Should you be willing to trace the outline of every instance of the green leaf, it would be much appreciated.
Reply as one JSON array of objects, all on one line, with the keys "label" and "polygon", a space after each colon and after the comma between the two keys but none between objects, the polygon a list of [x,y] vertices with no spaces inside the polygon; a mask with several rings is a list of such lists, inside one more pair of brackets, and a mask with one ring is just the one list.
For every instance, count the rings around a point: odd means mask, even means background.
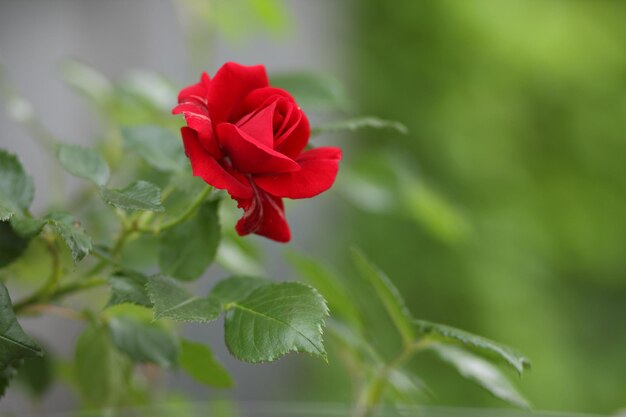
[{"label": "green leaf", "polygon": [[218,216],[218,210],[219,201],[208,201],[201,205],[193,217],[186,221],[162,233],[160,237],[159,264],[161,271],[165,274],[186,281],[194,280],[200,277],[214,260],[221,235]]},{"label": "green leaf", "polygon": [[386,120],[371,116],[363,116],[365,117],[360,117],[332,123],[321,125],[311,129],[311,135],[313,136],[325,133],[330,133],[344,131],[348,131],[352,132],[366,128],[381,129],[391,129],[403,134],[407,134],[408,130],[406,126],[398,121]]},{"label": "green leaf", "polygon": [[6,392],[6,391],[12,380],[17,374],[19,365],[21,361],[17,361],[16,363],[8,366],[4,369],[0,370],[0,400]]},{"label": "green leaf", "polygon": [[397,289],[385,274],[369,261],[361,251],[357,249],[353,249],[353,260],[362,277],[368,280],[373,287],[403,339],[406,344],[410,344],[414,340],[415,334],[413,323],[413,319],[405,304],[403,299]]},{"label": "green leaf", "polygon": [[146,286],[148,279],[144,274],[132,271],[124,270],[116,273],[109,278],[109,283],[111,287],[111,295],[107,307],[115,305],[127,303],[151,307],[152,303],[147,293]]},{"label": "green leaf", "polygon": [[38,235],[41,231],[47,222],[47,220],[43,219],[16,216],[11,218],[10,222],[11,226],[16,233],[20,236],[24,238],[29,239]]},{"label": "green leaf", "polygon": [[421,320],[415,320],[415,327],[418,333],[423,335],[431,340],[443,343],[459,345],[472,350],[480,354],[489,358],[499,358],[509,365],[521,375],[525,368],[530,368],[530,361],[510,348],[502,345],[480,336],[458,329],[444,325]]},{"label": "green leaf", "polygon": [[76,263],[83,259],[92,249],[92,240],[86,233],[78,221],[72,216],[70,214],[58,212],[54,212],[49,214],[46,219],[63,239],[70,250],[73,260]]},{"label": "green leaf", "polygon": [[355,332],[355,329],[333,320],[328,324],[328,335],[334,340],[335,344],[347,352],[348,357],[353,361],[373,364],[378,367],[384,365],[384,359],[369,342],[365,338],[362,334]]},{"label": "green leaf", "polygon": [[349,292],[342,284],[339,278],[333,274],[330,270],[320,263],[312,259],[293,252],[288,252],[287,258],[291,265],[295,268],[297,272],[317,289],[328,302],[330,309],[352,325],[359,329],[361,328],[361,322],[358,310],[354,303],[354,298],[350,296]]},{"label": "green leaf", "polygon": [[329,76],[320,74],[303,72],[293,72],[295,73],[277,74],[271,76],[271,86],[282,88],[291,93],[301,107],[307,110],[329,110],[346,109],[349,107],[347,98],[342,85],[337,79]]},{"label": "green leaf", "polygon": [[385,393],[386,397],[396,404],[401,404],[416,405],[423,402],[427,397],[428,390],[423,381],[403,370],[395,369],[390,372],[388,379],[388,387]]},{"label": "green leaf", "polygon": [[218,282],[211,290],[210,295],[219,300],[224,305],[242,300],[259,287],[272,283],[269,280],[261,278],[249,276],[238,276],[229,277]]},{"label": "green leaf", "polygon": [[88,405],[99,407],[117,405],[128,390],[129,379],[131,370],[131,362],[114,347],[107,327],[90,324],[83,332],[78,339],[75,350],[75,374],[77,385],[82,397]]},{"label": "green leaf", "polygon": [[2,282],[0,282],[0,370],[3,370],[16,361],[24,358],[41,356],[43,352],[36,342],[25,333],[18,322],[13,311],[11,300],[8,291]]},{"label": "green leaf", "polygon": [[113,342],[120,351],[124,353],[135,362],[143,363],[144,362],[154,363],[165,368],[171,368],[178,364],[179,347],[176,339],[167,331],[162,327],[154,323],[145,323],[129,317],[119,316],[110,319],[108,324]]},{"label": "green leaf", "polygon": [[117,208],[128,210],[139,210],[159,212],[164,211],[161,201],[161,191],[157,186],[148,182],[139,180],[122,189],[113,189],[101,188],[101,196],[105,202]]},{"label": "green leaf", "polygon": [[398,180],[398,196],[404,212],[422,228],[436,238],[447,244],[455,244],[465,239],[472,230],[472,225],[459,209],[442,193],[432,187],[425,181],[419,178],[407,168],[403,167],[399,163],[395,163]]},{"label": "green leaf", "polygon": [[11,215],[28,209],[34,197],[34,187],[32,178],[26,174],[22,166],[17,157],[4,150],[0,150],[0,203],[2,215],[0,217],[4,220],[8,219]]},{"label": "green leaf", "polygon": [[190,293],[176,280],[163,276],[154,276],[149,279],[146,287],[150,298],[154,306],[154,319],[169,318],[176,321],[193,322],[209,322],[217,319],[222,310],[222,306],[218,299],[212,296],[204,297],[200,297],[194,296]]},{"label": "green leaf", "polygon": [[216,388],[231,388],[234,384],[232,378],[225,368],[220,364],[214,356],[212,350],[206,345],[182,339],[179,359],[180,367],[186,371],[189,375],[197,381],[206,385]]},{"label": "green leaf", "polygon": [[14,211],[8,207],[8,203],[7,205],[3,204],[0,200],[0,221],[7,221],[14,215]]},{"label": "green leaf", "polygon": [[178,91],[169,80],[157,73],[143,70],[131,70],[125,74],[118,86],[117,94],[130,96],[145,106],[164,112],[169,113],[175,104],[175,99]]},{"label": "green leaf", "polygon": [[180,139],[177,135],[166,129],[155,126],[147,126],[124,127],[121,131],[125,147],[136,152],[149,164],[155,169],[163,171],[176,172],[181,170],[187,165],[184,151]]},{"label": "green leaf", "polygon": [[16,383],[20,384],[31,396],[37,399],[41,398],[51,387],[55,379],[53,364],[48,349],[46,355],[39,357],[34,357],[25,359],[19,368],[19,372],[16,379]]},{"label": "green leaf", "polygon": [[235,357],[243,361],[254,363],[274,360],[290,352],[305,352],[320,356],[326,360],[327,356],[323,345],[322,336],[328,309],[322,296],[310,286],[295,282],[267,284],[259,287],[242,300],[229,304],[225,324],[225,337],[228,348]]},{"label": "green leaf", "polygon": [[20,236],[14,231],[9,222],[0,222],[0,268],[9,265],[19,258],[26,250],[28,246],[28,240]]},{"label": "green leaf", "polygon": [[104,186],[108,182],[110,175],[110,169],[106,162],[95,150],[78,145],[68,144],[59,144],[57,148],[57,158],[63,167],[71,174],[80,178],[88,180],[100,186]]},{"label": "green leaf", "polygon": [[498,368],[484,359],[464,350],[454,346],[435,344],[429,348],[434,350],[443,361],[448,363],[454,367],[462,376],[476,383],[494,396],[504,401],[523,408],[529,408],[529,404]]},{"label": "green leaf", "polygon": [[68,60],[62,63],[61,72],[63,80],[70,86],[93,101],[100,106],[107,105],[111,100],[113,92],[113,87],[107,78],[91,66],[76,60]]}]

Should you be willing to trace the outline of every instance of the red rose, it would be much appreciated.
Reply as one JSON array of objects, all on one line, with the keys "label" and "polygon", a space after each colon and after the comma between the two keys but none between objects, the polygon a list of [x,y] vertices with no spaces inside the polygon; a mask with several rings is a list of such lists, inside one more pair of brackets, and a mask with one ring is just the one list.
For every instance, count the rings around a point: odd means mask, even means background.
[{"label": "red rose", "polygon": [[181,129],[186,154],[190,158],[193,174],[216,188],[225,189],[244,211],[244,216],[237,222],[236,229],[240,235],[255,233],[283,243],[290,240],[290,231],[284,213],[282,198],[300,199],[312,197],[330,188],[336,177],[342,150],[334,147],[320,147],[304,151],[310,135],[310,126],[306,116],[289,93],[281,89],[270,86],[264,66],[243,66],[232,62],[224,64],[212,79],[203,72],[200,82],[181,90],[178,99],[179,104],[172,110],[174,114],[183,113],[188,126]]}]

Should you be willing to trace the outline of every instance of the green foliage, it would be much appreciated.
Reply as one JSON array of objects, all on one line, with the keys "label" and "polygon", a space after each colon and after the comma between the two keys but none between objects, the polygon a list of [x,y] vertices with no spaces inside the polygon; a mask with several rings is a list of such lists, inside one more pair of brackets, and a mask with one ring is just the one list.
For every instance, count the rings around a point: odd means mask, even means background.
[{"label": "green foliage", "polygon": [[9,265],[21,256],[25,251],[28,245],[28,240],[22,237],[14,231],[9,222],[2,221],[0,224],[0,268]]},{"label": "green foliage", "polygon": [[101,106],[105,106],[112,100],[113,94],[113,87],[109,80],[103,75],[92,67],[78,60],[67,60],[62,64],[61,73],[63,80],[73,88],[94,102]]},{"label": "green foliage", "polygon": [[216,298],[211,296],[205,297],[198,297],[193,295],[189,292],[176,280],[163,276],[153,276],[148,281],[147,288],[149,296],[154,306],[154,315],[155,319],[167,318],[178,321],[189,322],[209,322],[217,319],[222,310],[220,303]]},{"label": "green foliage", "polygon": [[[414,355],[426,349],[434,350],[444,362],[450,363],[459,374],[477,384],[498,398],[520,407],[528,407],[528,404],[500,370],[487,360],[504,361],[521,374],[529,364],[525,358],[508,348],[479,336],[447,326],[435,324],[421,320],[414,320],[405,305],[405,301],[386,275],[367,259],[361,251],[353,249],[353,260],[361,276],[369,283],[403,339],[403,345],[395,358],[387,360],[378,351],[377,347],[365,338],[360,326],[356,325],[350,315],[339,315],[344,323],[333,323],[330,327],[330,334],[352,374],[361,375],[357,383],[361,390],[356,408],[357,415],[366,415],[374,410],[384,396],[395,403],[411,403],[424,394],[424,385],[411,367],[405,365]],[[292,261],[303,276],[311,278],[332,297],[331,309],[334,305],[348,304],[357,316],[366,314],[353,299],[336,290],[336,278],[329,278],[328,272],[318,264],[304,258],[291,255]],[[368,303],[367,309],[375,307]]]},{"label": "green foliage", "polygon": [[218,209],[219,201],[209,201],[202,204],[192,217],[161,234],[159,254],[159,265],[163,273],[181,280],[190,281],[199,278],[213,261],[215,257],[220,239],[220,229],[218,215]]},{"label": "green foliage", "polygon": [[[527,403],[489,359],[503,360],[521,373],[526,360],[509,349],[480,337],[448,327],[414,320],[393,282],[357,249],[352,256],[361,278],[355,286],[317,260],[292,253],[289,258],[295,270],[314,286],[293,282],[275,282],[261,277],[265,258],[252,241],[240,238],[232,227],[234,204],[219,206],[226,194],[191,176],[177,130],[179,122],[167,117],[177,91],[171,82],[155,73],[135,71],[112,83],[91,67],[77,62],[67,62],[62,69],[67,82],[95,105],[108,128],[94,148],[61,144],[38,123],[30,107],[12,108],[18,119],[55,153],[61,166],[68,172],[91,182],[68,200],[67,212],[45,210],[42,214],[32,215],[28,209],[33,199],[32,181],[12,154],[0,150],[0,265],[3,281],[38,285],[15,305],[15,312],[37,314],[51,310],[65,317],[88,322],[77,342],[75,356],[66,379],[76,385],[86,407],[111,407],[151,403],[152,368],[182,369],[198,382],[214,388],[230,388],[235,383],[208,346],[176,337],[181,322],[210,323],[224,313],[225,343],[234,358],[251,363],[273,361],[291,352],[304,352],[329,361],[323,337],[330,306],[334,317],[328,329],[335,352],[346,362],[359,390],[356,409],[371,413],[384,399],[397,403],[413,403],[424,394],[425,387],[408,361],[415,355],[429,348],[463,375],[503,400],[522,406]],[[381,181],[374,187],[383,206],[398,210],[418,225],[431,225],[431,233],[447,243],[458,240],[466,221],[443,197],[424,186],[408,163],[390,164],[390,182]],[[272,76],[272,85],[287,89],[305,109],[342,112],[350,107],[340,83],[327,76],[303,72]],[[20,329],[5,287],[1,283],[0,350],[0,393],[4,390],[24,358],[41,354],[41,349]],[[236,19],[240,24],[253,14],[272,27],[279,27],[278,1],[238,0],[234,2],[216,2],[211,18]],[[352,118],[312,128],[313,133],[355,131],[366,128],[408,131],[400,122],[370,116]],[[380,347],[388,341],[372,338],[369,318],[381,312],[384,308],[404,342],[397,356],[388,359],[390,349]],[[50,360],[24,364],[22,377],[34,395],[41,395],[49,385]],[[216,260],[235,275],[217,282],[207,294],[199,294],[181,281],[198,280]],[[74,310],[73,303],[62,303],[64,297],[100,286],[108,286],[111,294],[104,310],[96,292],[82,311]],[[371,197],[360,185],[367,184],[358,170],[350,169],[345,188],[362,199]],[[359,296],[365,283],[379,302],[362,303]],[[130,186],[120,189],[108,188],[112,171]],[[232,4],[244,2],[248,7],[248,15],[232,14]],[[193,0],[185,0],[199,9],[198,18],[204,19],[207,6]],[[145,375],[134,375],[133,364],[150,364]],[[74,214],[87,221],[89,236]],[[111,208],[91,198],[98,194]],[[229,225],[222,234],[220,222]]]},{"label": "green foliage", "polygon": [[371,116],[366,116],[322,125],[318,126],[311,130],[311,135],[313,136],[325,133],[332,133],[345,131],[354,132],[365,128],[382,129],[389,129],[394,130],[402,134],[407,134],[408,130],[406,126],[398,121],[386,120]]},{"label": "green foliage", "polygon": [[179,349],[178,342],[170,333],[161,326],[155,323],[145,323],[135,318],[123,316],[112,317],[108,322],[108,325],[113,343],[117,348],[121,352],[128,356],[134,362],[146,362],[153,363],[165,368],[170,368],[176,366],[178,362]]},{"label": "green foliage", "polygon": [[91,239],[86,233],[79,222],[71,215],[67,213],[58,212],[54,212],[45,217],[47,221],[52,226],[65,242],[70,250],[72,258],[75,262],[81,261],[85,256],[91,252],[93,244]]},{"label": "green foliage", "polygon": [[4,221],[8,219],[12,214],[24,211],[28,209],[34,197],[34,187],[32,178],[26,174],[22,166],[16,157],[4,150],[0,150],[0,219]]},{"label": "green foliage", "polygon": [[168,130],[155,126],[146,125],[142,126],[123,127],[121,131],[124,142],[126,148],[135,152],[151,166],[157,170],[169,172],[176,172],[180,171],[187,165],[186,160],[180,139],[175,134]]},{"label": "green foliage", "polygon": [[288,252],[287,258],[296,271],[315,288],[316,288],[327,301],[333,315],[345,320],[352,328],[361,329],[362,325],[360,314],[349,292],[342,283],[341,279],[337,276],[321,263],[311,258],[299,254],[295,252]]},{"label": "green foliage", "polygon": [[389,315],[406,344],[411,343],[415,337],[415,331],[412,323],[413,319],[397,289],[391,282],[388,277],[368,260],[362,252],[357,249],[353,249],[353,260],[363,278],[367,280],[376,291],[378,296],[384,305]]},{"label": "green foliage", "polygon": [[81,396],[88,405],[98,407],[118,405],[126,394],[130,372],[131,361],[118,351],[112,341],[108,328],[102,325],[90,324],[80,336],[76,344],[74,361],[76,382]]},{"label": "green foliage", "polygon": [[11,300],[8,292],[5,286],[0,281],[0,371],[4,371],[13,364],[21,359],[25,358],[41,356],[42,351],[35,341],[24,332],[17,320],[13,311]]},{"label": "green foliage", "polygon": [[225,307],[228,303],[237,302],[245,298],[253,291],[260,287],[271,283],[271,281],[257,277],[236,275],[219,281],[211,290],[210,295],[220,301]]},{"label": "green foliage", "polygon": [[298,283],[278,283],[265,285],[256,289],[239,301],[232,301],[227,304],[228,311],[225,322],[225,335],[226,343],[231,353],[240,360],[253,363],[272,361],[290,352],[305,352],[320,356],[326,360],[327,356],[322,340],[324,319],[329,313],[324,299],[314,288]]},{"label": "green foliage", "polygon": [[55,375],[54,370],[54,366],[49,349],[46,349],[46,354],[40,357],[32,357],[23,360],[23,363],[19,367],[19,371],[17,375],[16,382],[22,386],[31,397],[36,398],[42,398],[50,389],[54,382]]},{"label": "green foliage", "polygon": [[429,322],[422,320],[418,320],[414,323],[418,333],[432,340],[443,343],[447,343],[456,344],[476,351],[488,357],[495,357],[499,358],[509,365],[517,372],[521,374],[525,369],[530,367],[530,362],[526,358],[515,352],[512,349],[471,333],[448,326]]},{"label": "green foliage", "polygon": [[18,365],[12,364],[0,370],[0,400],[4,396],[9,385],[17,373],[18,369]]},{"label": "green foliage", "polygon": [[99,186],[105,186],[110,177],[110,170],[108,165],[104,159],[94,150],[82,146],[70,144],[59,144],[57,147],[57,157],[62,166],[71,174],[90,181]]},{"label": "green foliage", "polygon": [[356,209],[378,215],[383,215],[414,222],[416,232],[425,232],[433,238],[448,245],[460,244],[471,234],[472,226],[461,208],[452,202],[448,195],[433,185],[415,168],[415,164],[404,155],[396,152],[383,151],[361,155],[356,158],[344,174],[343,194],[353,205]]},{"label": "green foliage", "polygon": [[139,180],[122,189],[113,189],[101,188],[101,196],[105,202],[117,208],[132,211],[138,210],[160,212],[164,211],[161,201],[161,190],[156,186],[146,181]]},{"label": "green foliage", "polygon": [[524,408],[529,408],[529,404],[498,368],[487,361],[467,351],[454,346],[441,345],[436,344],[431,347],[443,361],[448,363],[454,367],[460,375],[475,382],[496,397],[511,404]]},{"label": "green foliage", "polygon": [[27,217],[11,217],[10,224],[14,232],[20,236],[26,239],[30,239],[36,236],[41,232],[43,228],[47,223],[46,219],[42,219]]},{"label": "green foliage", "polygon": [[111,294],[107,306],[110,306],[127,303],[151,307],[152,303],[147,293],[146,286],[148,282],[148,278],[144,275],[135,271],[123,270],[116,273],[109,277],[109,283],[111,287]]},{"label": "green foliage", "polygon": [[225,368],[218,362],[210,348],[203,344],[182,339],[179,359],[180,367],[195,380],[203,384],[216,388],[230,388],[234,386],[234,382],[232,378]]},{"label": "green foliage", "polygon": [[0,221],[4,222],[8,220],[13,216],[14,212],[6,206],[0,203]]}]

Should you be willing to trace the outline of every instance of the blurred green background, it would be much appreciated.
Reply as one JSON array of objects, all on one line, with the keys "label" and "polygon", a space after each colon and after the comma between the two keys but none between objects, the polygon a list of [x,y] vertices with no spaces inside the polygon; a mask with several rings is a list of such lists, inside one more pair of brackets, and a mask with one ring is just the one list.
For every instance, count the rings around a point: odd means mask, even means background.
[{"label": "blurred green background", "polygon": [[[351,89],[360,112],[400,120],[411,129],[407,136],[359,132],[349,146],[348,168],[367,180],[341,208],[340,229],[335,231],[337,259],[343,259],[348,245],[357,243],[392,277],[417,316],[458,326],[518,348],[532,360],[533,368],[518,384],[536,408],[594,412],[614,412],[626,405],[626,98],[626,3],[621,1],[491,0],[362,0],[353,2],[355,24],[350,59]],[[455,377],[444,368],[430,364],[426,357],[413,363],[436,394],[433,403],[473,405],[498,404],[466,382]],[[372,314],[371,339],[384,344],[389,324]]]},{"label": "blurred green background", "polygon": [[[397,343],[385,314],[356,278],[349,260],[349,247],[358,245],[391,277],[417,317],[456,326],[515,347],[532,360],[533,369],[515,382],[537,409],[611,413],[626,407],[626,40],[626,2],[618,0],[353,0],[340,3],[344,19],[339,28],[318,27],[320,51],[345,51],[338,76],[346,85],[354,114],[370,114],[403,122],[410,130],[405,136],[393,131],[361,131],[349,135],[331,134],[315,143],[338,143],[346,152],[334,193],[311,202],[315,223],[305,224],[307,203],[295,203],[288,213],[300,235],[312,234],[296,243],[328,262],[350,286],[352,292],[369,313],[367,331],[370,341],[391,358]],[[216,56],[245,57],[247,65],[261,60],[270,68],[287,53],[276,46],[276,57],[266,54],[268,40],[257,50],[254,37],[261,31],[276,39],[289,39],[295,30],[294,9],[309,11],[300,0],[176,0],[163,31],[180,23],[180,37],[154,51],[155,72],[176,73],[181,86],[181,66],[168,64],[181,61],[186,41],[191,81],[200,69],[216,70]],[[331,365],[323,366],[317,361],[291,357],[278,363],[270,377],[267,368],[254,368],[257,378],[269,378],[260,392],[277,391],[272,400],[335,401],[346,403],[352,399],[348,378],[331,351]],[[424,353],[410,364],[433,392],[423,402],[437,405],[504,406]],[[346,111],[311,113],[314,122],[345,118]],[[243,365],[235,371],[244,383],[257,382]],[[338,10],[333,0],[318,0],[315,10]],[[133,49],[126,58],[113,48],[119,62],[141,55]],[[310,20],[338,25],[321,13]],[[342,34],[334,43],[327,40],[328,32]],[[107,68],[105,58],[93,66]],[[304,70],[321,70],[302,63]]]}]

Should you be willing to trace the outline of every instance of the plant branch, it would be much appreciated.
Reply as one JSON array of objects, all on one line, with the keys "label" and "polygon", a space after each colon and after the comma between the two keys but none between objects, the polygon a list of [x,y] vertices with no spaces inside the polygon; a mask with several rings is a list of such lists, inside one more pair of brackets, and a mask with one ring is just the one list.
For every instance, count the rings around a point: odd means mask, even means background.
[{"label": "plant branch", "polygon": [[357,403],[353,415],[355,417],[373,417],[375,412],[381,401],[391,375],[393,371],[401,366],[415,354],[426,348],[432,342],[426,338],[422,338],[417,341],[404,347],[398,356],[383,366],[371,382],[365,385],[357,399]]},{"label": "plant branch", "polygon": [[108,280],[101,278],[92,278],[73,282],[59,286],[53,293],[49,294],[44,297],[36,293],[14,304],[13,308],[16,314],[18,314],[30,309],[34,305],[40,304],[57,300],[63,297],[74,293],[108,284]]},{"label": "plant branch", "polygon": [[58,249],[52,239],[45,237],[41,239],[45,241],[45,242],[51,258],[50,275],[44,284],[35,292],[14,305],[15,310],[17,311],[18,307],[35,303],[47,301],[50,296],[56,291],[61,277],[60,260]]},{"label": "plant branch", "polygon": [[47,304],[37,304],[27,307],[22,313],[31,314],[50,314],[58,316],[64,318],[74,320],[81,321],[85,319],[84,315],[79,312],[69,308],[63,307],[57,305]]},{"label": "plant branch", "polygon": [[188,219],[193,215],[209,194],[212,189],[212,186],[206,186],[204,189],[190,205],[181,213],[173,219],[167,222],[160,225],[156,225],[155,227],[137,227],[137,231],[145,233],[153,233],[157,234],[163,231],[174,227],[182,223]]}]

